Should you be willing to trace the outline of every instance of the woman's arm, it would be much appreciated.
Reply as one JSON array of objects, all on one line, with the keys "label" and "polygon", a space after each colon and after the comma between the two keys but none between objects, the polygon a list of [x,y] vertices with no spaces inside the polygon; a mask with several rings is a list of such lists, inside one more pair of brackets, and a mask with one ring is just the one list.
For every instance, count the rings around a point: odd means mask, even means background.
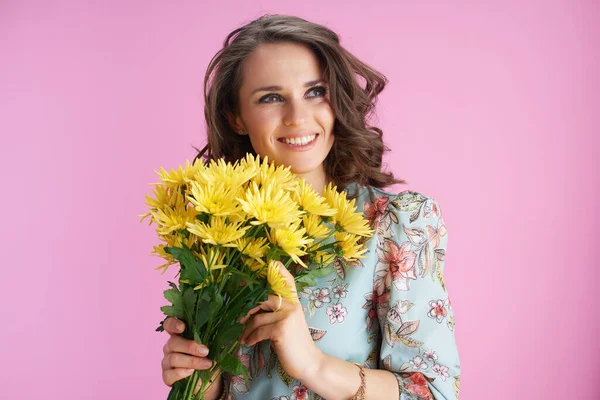
[{"label": "woman's arm", "polygon": [[[322,355],[314,368],[308,376],[300,377],[300,381],[309,389],[324,398],[330,400],[345,400],[352,399],[357,392],[361,384],[361,380],[358,367],[354,364],[333,356],[322,353]],[[390,399],[397,400],[399,397],[399,392],[397,379],[391,372],[384,370],[378,370],[365,368],[365,400],[383,400]]]}]

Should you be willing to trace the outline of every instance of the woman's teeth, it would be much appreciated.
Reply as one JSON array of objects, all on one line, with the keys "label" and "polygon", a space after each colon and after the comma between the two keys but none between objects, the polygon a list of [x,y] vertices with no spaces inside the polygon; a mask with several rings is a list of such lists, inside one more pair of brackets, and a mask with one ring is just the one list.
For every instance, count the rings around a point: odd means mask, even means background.
[{"label": "woman's teeth", "polygon": [[311,142],[315,139],[317,135],[313,134],[308,136],[295,138],[280,138],[282,139],[279,139],[285,143],[293,145],[305,145]]}]

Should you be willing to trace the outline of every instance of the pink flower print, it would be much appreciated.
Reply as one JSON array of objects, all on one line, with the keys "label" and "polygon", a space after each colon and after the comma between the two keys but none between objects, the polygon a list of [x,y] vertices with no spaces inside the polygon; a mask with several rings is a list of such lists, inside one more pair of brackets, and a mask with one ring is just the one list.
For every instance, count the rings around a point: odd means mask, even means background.
[{"label": "pink flower print", "polygon": [[348,313],[347,312],[347,308],[343,307],[341,303],[339,303],[332,306],[328,306],[326,310],[326,314],[328,315],[330,320],[330,324],[341,323],[344,321],[345,317]]},{"label": "pink flower print", "polygon": [[365,202],[364,204],[363,211],[365,216],[368,220],[371,226],[375,220],[376,221],[386,212],[388,205],[389,197],[384,197],[376,198],[374,202]]},{"label": "pink flower print", "polygon": [[412,360],[410,361],[410,365],[414,368],[412,369],[420,370],[418,369],[424,370],[428,368],[428,366],[424,360],[419,356],[417,356]]},{"label": "pink flower print", "polygon": [[448,234],[442,218],[439,218],[437,228],[427,224],[426,230],[427,228],[427,234],[428,238],[434,249],[438,248],[440,243],[441,238]]},{"label": "pink flower print", "polygon": [[293,389],[290,400],[307,400],[308,398],[308,393],[307,389],[308,388],[303,385],[299,386],[294,386]]},{"label": "pink flower print", "polygon": [[431,350],[424,352],[423,357],[427,360],[432,362],[435,363],[435,360],[439,359],[435,351]]},{"label": "pink flower print", "polygon": [[446,316],[447,314],[447,310],[445,307],[447,303],[443,300],[439,299],[441,300],[433,300],[429,302],[429,304],[431,308],[428,314],[429,318],[435,318],[439,324],[440,323],[441,323]]},{"label": "pink flower print", "polygon": [[347,297],[346,296],[348,291],[347,288],[348,285],[347,284],[345,285],[337,285],[333,288],[334,298],[338,299]]},{"label": "pink flower print", "polygon": [[416,279],[415,265],[416,255],[415,253],[410,251],[411,245],[408,241],[401,246],[398,246],[393,240],[386,240],[386,246],[387,248],[381,261],[389,263],[389,267],[387,280],[392,282],[397,289],[406,291],[409,290],[409,279]]},{"label": "pink flower print", "polygon": [[446,366],[444,366],[440,364],[434,364],[432,368],[432,370],[440,376],[443,382],[444,380],[444,383],[449,376],[448,369],[448,367]]},{"label": "pink flower print", "polygon": [[436,217],[440,215],[440,209],[437,204],[436,202],[432,202],[431,207],[425,206],[424,211],[424,217],[426,218],[430,218],[431,214],[432,211]]},{"label": "pink flower print", "polygon": [[315,307],[320,308],[322,307],[324,303],[329,303],[331,302],[329,290],[328,288],[324,288],[322,289],[317,289],[310,294],[309,299],[314,302]]}]

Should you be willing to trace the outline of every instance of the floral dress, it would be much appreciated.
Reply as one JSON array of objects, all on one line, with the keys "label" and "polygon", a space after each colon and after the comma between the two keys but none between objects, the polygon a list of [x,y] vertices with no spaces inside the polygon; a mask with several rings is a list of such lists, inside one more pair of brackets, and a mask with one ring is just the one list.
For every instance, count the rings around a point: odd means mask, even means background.
[{"label": "floral dress", "polygon": [[[439,204],[433,199],[411,190],[395,194],[371,187],[352,184],[346,190],[349,196],[355,197],[357,209],[362,211],[376,233],[366,243],[368,251],[360,261],[349,264],[340,259],[335,261],[336,274],[317,279],[317,286],[306,288],[299,294],[311,335],[316,344],[324,353],[349,361],[360,363],[366,368],[385,369],[393,373],[397,378],[401,400],[434,399],[458,399],[460,379],[460,364],[454,333],[455,320],[443,277],[447,235]],[[248,368],[250,380],[247,385],[242,376],[226,377],[227,399],[282,400],[309,400],[322,398],[284,371],[267,340],[251,346],[242,346],[237,355]]]}]

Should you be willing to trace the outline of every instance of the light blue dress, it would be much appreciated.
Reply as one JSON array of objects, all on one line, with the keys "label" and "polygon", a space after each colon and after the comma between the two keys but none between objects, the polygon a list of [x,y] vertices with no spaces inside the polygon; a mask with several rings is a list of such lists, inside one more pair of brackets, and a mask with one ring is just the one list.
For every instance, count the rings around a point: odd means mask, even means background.
[{"label": "light blue dress", "polygon": [[[454,335],[454,316],[443,279],[444,261],[448,237],[439,205],[435,200],[417,192],[406,191],[396,194],[370,187],[361,187],[354,184],[345,189],[349,196],[356,197],[357,210],[362,210],[376,232],[366,243],[368,251],[360,262],[350,265],[339,260],[335,262],[337,273],[317,280],[317,285],[306,289],[299,295],[313,340],[324,353],[349,361],[357,362],[368,368],[387,369],[397,377],[401,400],[432,399],[458,399],[460,379],[460,363]],[[267,340],[241,349],[237,355],[249,369],[251,379],[247,386],[242,377],[231,377],[226,384],[229,399],[280,400],[304,400],[322,398],[285,373]]]}]

